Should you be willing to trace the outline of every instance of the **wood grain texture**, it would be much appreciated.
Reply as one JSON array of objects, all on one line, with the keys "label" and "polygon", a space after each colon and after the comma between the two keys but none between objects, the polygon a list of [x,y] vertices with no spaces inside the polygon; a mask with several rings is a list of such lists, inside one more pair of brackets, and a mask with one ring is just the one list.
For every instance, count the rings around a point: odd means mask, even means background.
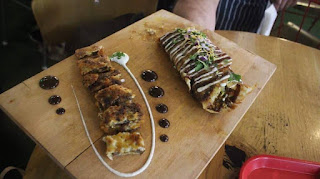
[{"label": "wood grain texture", "polygon": [[[275,65],[241,48],[234,43],[213,32],[206,32],[211,40],[234,59],[232,68],[237,73],[241,74],[247,84],[255,86],[255,88],[237,108],[227,113],[211,114],[204,111],[199,103],[188,94],[187,87],[181,79],[165,53],[158,44],[158,38],[165,33],[177,27],[194,26],[191,22],[165,11],[160,11],[98,42],[97,45],[103,45],[109,55],[116,51],[124,51],[131,57],[128,66],[136,77],[140,76],[141,72],[146,69],[152,69],[158,73],[159,79],[152,83],[145,82],[139,78],[137,78],[146,94],[150,86],[159,85],[165,90],[165,96],[158,99],[147,96],[153,110],[156,124],[160,118],[165,117],[171,121],[171,128],[165,129],[156,126],[156,152],[149,168],[138,177],[157,177],[161,178],[176,177],[197,177],[224,143],[269,79],[275,70]],[[71,56],[65,60],[27,80],[8,91],[0,95],[0,103],[3,110],[41,146],[42,146],[59,165],[66,168],[73,176],[81,178],[95,177],[100,178],[116,178],[98,160],[89,144],[84,132],[72,93],[70,85],[74,85],[93,140],[99,151],[103,154],[105,145],[101,141],[102,134],[98,127],[97,110],[91,97],[81,83],[81,77],[77,69],[75,56]],[[150,150],[151,133],[145,105],[143,107],[145,123],[140,131],[145,138],[146,152],[140,156],[117,157],[112,161],[106,160],[111,166],[124,172],[132,171],[143,165]],[[53,90],[42,90],[38,85],[39,79],[46,75],[54,75],[61,79],[59,86]],[[136,101],[143,103],[141,96],[133,82],[120,66],[116,66],[121,70],[126,81],[125,86],[132,88],[136,95]],[[52,106],[46,101],[53,93],[62,96],[62,103],[57,106]],[[169,110],[168,114],[159,114],[153,109],[158,102],[168,104]],[[170,138],[169,143],[163,143],[158,140],[159,134],[167,133]],[[67,112],[61,116],[55,115],[55,109],[60,106],[65,108]],[[147,31],[148,27],[157,30],[156,35],[150,35]]]},{"label": "wood grain texture", "polygon": [[[93,102],[93,100],[88,94],[86,90],[82,85],[82,78],[79,74],[78,68],[75,64],[73,57],[69,60],[65,60],[54,66],[34,76],[0,95],[0,106],[4,112],[8,114],[12,120],[16,122],[32,139],[49,153],[53,159],[57,160],[58,164],[64,167],[82,152],[90,145],[88,140],[84,132],[74,97],[72,93],[71,84],[73,84],[77,90],[83,110],[87,111],[85,115],[89,129],[98,129],[97,116],[98,111],[96,107],[92,105],[86,105],[86,102]],[[38,84],[40,79],[47,75],[52,75],[57,76],[60,80],[58,87],[52,90],[44,90],[40,88]],[[62,102],[57,105],[50,105],[48,102],[49,97],[55,94],[62,96]],[[90,130],[93,141],[99,139],[102,135],[101,130]],[[57,115],[55,112],[58,107],[63,107],[67,110],[64,115]]]},{"label": "wood grain texture", "polygon": [[[217,33],[235,42],[240,46],[260,56],[277,65],[277,70],[262,92],[236,128],[226,142],[227,145],[234,146],[245,152],[248,158],[255,155],[262,154],[268,154],[306,160],[320,162],[320,79],[320,51],[316,49],[282,39],[257,35],[253,33],[217,31]],[[203,176],[211,170],[215,171],[215,175],[206,175],[206,178],[215,178],[216,174],[224,178],[233,178],[239,174],[239,169],[233,168],[229,170],[222,166],[223,157],[227,157],[222,147],[219,152],[224,153],[220,158],[214,158],[209,166],[202,175]],[[220,160],[220,165],[218,169],[214,160]]]},{"label": "wood grain texture", "polygon": [[71,179],[72,177],[68,175],[69,174],[65,171],[54,162],[46,153],[46,152],[37,145],[36,145],[34,150],[31,156],[26,169],[25,171],[25,175],[22,177],[25,179],[44,179],[42,178],[49,179],[55,179],[59,178],[60,179]]}]

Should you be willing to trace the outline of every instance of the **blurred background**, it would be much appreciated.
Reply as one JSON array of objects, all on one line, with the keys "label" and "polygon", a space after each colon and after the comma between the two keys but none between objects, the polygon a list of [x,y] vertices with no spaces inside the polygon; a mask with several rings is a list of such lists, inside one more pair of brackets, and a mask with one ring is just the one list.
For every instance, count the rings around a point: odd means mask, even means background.
[{"label": "blurred background", "polygon": [[[48,1],[40,0],[1,0],[1,39],[0,52],[1,56],[0,65],[0,94],[28,78],[51,66],[69,56],[78,48],[89,45],[135,22],[153,12],[160,9],[165,9],[172,12],[174,4],[174,0],[141,0],[141,2],[147,4],[143,10],[131,6],[134,10],[127,13],[126,8],[121,8],[122,4],[117,4],[117,0],[111,5],[103,3],[107,1],[91,0],[83,3],[78,2],[58,0],[48,4]],[[270,35],[283,38],[310,46],[310,47],[320,49],[320,4],[306,0],[299,0],[297,5],[279,13],[273,27]],[[3,111],[0,111],[0,140],[1,144],[0,167],[0,171],[9,166],[15,166],[24,169],[34,148],[35,143],[23,132],[5,115]],[[56,9],[63,9],[67,12],[59,11],[62,14],[74,13],[69,7],[73,6],[86,7],[92,7],[93,11],[87,12],[83,10],[84,14],[89,14],[90,16],[83,15],[77,18],[67,17],[66,15],[56,16]],[[21,177],[17,172],[13,171],[8,174],[7,178],[19,178]],[[112,10],[108,13],[102,14],[104,8],[108,7],[120,7]],[[63,7],[62,5],[56,2],[63,2]],[[43,16],[44,13],[51,15]]]}]

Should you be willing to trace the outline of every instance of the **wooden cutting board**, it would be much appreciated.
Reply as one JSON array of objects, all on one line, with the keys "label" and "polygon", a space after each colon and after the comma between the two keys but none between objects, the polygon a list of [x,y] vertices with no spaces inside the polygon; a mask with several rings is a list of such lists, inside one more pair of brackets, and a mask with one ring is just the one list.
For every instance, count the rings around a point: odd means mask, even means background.
[{"label": "wooden cutting board", "polygon": [[[252,91],[238,107],[231,111],[219,114],[211,114],[203,110],[198,102],[191,97],[185,84],[180,78],[166,54],[159,45],[158,40],[163,34],[176,28],[195,26],[199,29],[201,28],[184,19],[166,11],[161,10],[114,34],[96,43],[104,46],[108,54],[118,51],[126,52],[130,57],[128,66],[137,78],[145,92],[152,109],[156,125],[156,145],[154,157],[148,169],[137,177],[149,178],[153,177],[162,178],[192,178],[197,177],[210,161],[231,133],[261,91],[276,69],[275,65],[241,48],[234,43],[213,32],[205,31],[209,38],[224,51],[228,53],[233,59],[232,69],[237,73],[242,75],[242,79],[245,83],[255,87]],[[114,174],[110,173],[100,162],[94,154],[84,131],[70,85],[74,86],[93,141],[102,155],[105,150],[105,144],[100,140],[103,135],[99,128],[98,110],[94,104],[94,100],[82,85],[82,78],[76,65],[76,58],[72,56],[46,70],[21,83],[0,95],[0,104],[2,109],[39,145],[62,167],[73,176],[80,178],[117,178]],[[141,167],[145,162],[150,151],[151,137],[151,129],[147,111],[141,96],[133,81],[121,66],[114,64],[121,72],[126,81],[124,85],[132,89],[136,95],[135,101],[141,104],[144,112],[143,125],[140,131],[145,139],[146,151],[141,156],[137,155],[116,157],[111,161],[105,157],[105,161],[118,170],[125,172],[133,171]],[[42,90],[38,84],[40,79],[47,75],[55,75],[61,80],[57,88],[50,90]],[[154,82],[145,82],[140,77],[141,72],[147,69],[153,69],[158,75],[158,80]],[[155,85],[162,87],[166,91],[163,98],[154,98],[148,95],[148,89]],[[62,103],[54,106],[48,103],[48,98],[55,94],[62,96]],[[165,103],[169,108],[168,114],[160,114],[155,110],[155,106],[160,103]],[[165,129],[159,126],[157,121],[162,118],[167,118],[171,123],[170,127]],[[164,143],[159,140],[160,134],[167,134],[170,142]],[[66,108],[66,113],[58,116],[54,111],[59,107]],[[148,33],[148,28],[157,31],[154,35]]]}]

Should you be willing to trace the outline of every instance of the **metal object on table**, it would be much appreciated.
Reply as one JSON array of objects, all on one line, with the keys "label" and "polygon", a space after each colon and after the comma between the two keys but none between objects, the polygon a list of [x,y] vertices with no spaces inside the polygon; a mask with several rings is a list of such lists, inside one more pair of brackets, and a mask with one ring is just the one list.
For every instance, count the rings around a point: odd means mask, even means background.
[{"label": "metal object on table", "polygon": [[309,46],[316,47],[319,45],[320,45],[320,39],[313,35],[307,31],[303,29],[300,29],[300,27],[292,22],[291,23],[290,21],[285,24],[285,28],[287,28],[289,33],[286,34],[286,37],[290,37],[290,33],[292,37],[287,39],[293,39],[295,35],[293,34],[297,34],[300,30],[300,32],[299,36],[301,37],[299,41],[299,43],[301,43]]},{"label": "metal object on table", "polygon": [[[303,14],[287,10],[282,11],[281,14],[280,20],[280,24],[278,28],[278,37],[280,37],[282,29],[283,29],[284,25],[284,17],[285,13],[289,13],[294,14],[300,16],[302,16],[302,20],[299,26],[299,28],[294,39],[295,39],[295,42],[298,42],[299,38],[302,33],[305,34],[311,31],[311,30],[318,21],[320,18],[320,12],[318,16],[310,15],[309,13],[311,8],[318,9],[320,9],[320,0],[308,0],[308,3],[304,2],[298,2],[297,5],[303,6],[306,8]],[[306,17],[312,18],[314,19],[312,23],[308,29],[308,32],[304,31],[303,31],[302,27],[305,22]],[[320,42],[319,44],[315,46],[320,49]],[[308,35],[309,36],[312,34]]]}]

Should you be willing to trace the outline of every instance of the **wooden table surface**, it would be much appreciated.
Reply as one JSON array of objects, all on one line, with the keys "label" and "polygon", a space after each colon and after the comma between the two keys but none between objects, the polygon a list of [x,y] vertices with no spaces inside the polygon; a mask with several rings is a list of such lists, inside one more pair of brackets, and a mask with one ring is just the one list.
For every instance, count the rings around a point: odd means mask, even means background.
[{"label": "wooden table surface", "polygon": [[320,51],[316,49],[299,44],[283,39],[272,37],[268,37],[245,32],[215,31],[219,34],[235,42],[240,46],[260,56],[277,65],[277,69],[265,88],[228,139],[224,147],[220,150],[207,168],[199,178],[233,178],[238,175],[242,162],[252,156],[259,154],[268,154],[318,162],[320,162]]},{"label": "wooden table surface", "polygon": [[[273,76],[265,88],[228,139],[224,147],[221,148],[209,165],[199,178],[233,178],[238,175],[242,162],[246,160],[250,157],[259,154],[268,154],[320,162],[320,55],[320,51],[306,46],[282,39],[271,37],[267,37],[245,32],[219,31],[215,31],[219,34],[235,42],[242,47],[260,56],[277,65],[277,69]],[[25,178],[43,177],[50,178],[54,178],[58,176],[61,178],[68,178],[68,176],[37,146],[27,166]]]}]

